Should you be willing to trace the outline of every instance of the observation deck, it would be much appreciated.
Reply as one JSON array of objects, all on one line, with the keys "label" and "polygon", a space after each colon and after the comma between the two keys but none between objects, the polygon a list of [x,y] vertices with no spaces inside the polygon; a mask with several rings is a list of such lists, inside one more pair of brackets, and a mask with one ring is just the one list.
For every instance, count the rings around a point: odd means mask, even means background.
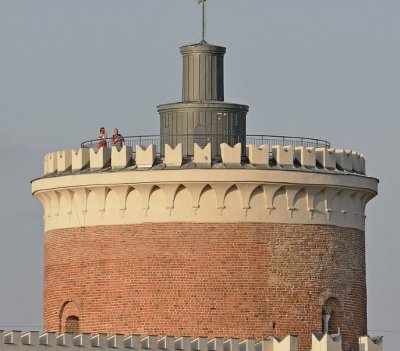
[{"label": "observation deck", "polygon": [[[253,135],[201,134],[177,134],[170,137],[155,135],[130,136],[124,137],[124,145],[132,148],[133,155],[135,154],[136,146],[146,148],[151,145],[156,145],[156,156],[160,158],[165,157],[165,151],[164,144],[169,145],[173,150],[180,142],[183,147],[183,157],[189,159],[194,157],[194,143],[203,148],[208,144],[211,144],[212,151],[212,155],[216,155],[215,159],[220,159],[220,144],[225,143],[232,147],[241,142],[241,156],[246,158],[246,145],[254,145],[258,147],[265,145],[277,145],[292,146],[293,148],[303,146],[309,148],[331,148],[331,143],[325,140],[306,137],[300,137],[277,135]],[[81,142],[81,148],[97,148],[100,141],[98,138]],[[106,138],[107,147],[113,147],[112,138]]]}]

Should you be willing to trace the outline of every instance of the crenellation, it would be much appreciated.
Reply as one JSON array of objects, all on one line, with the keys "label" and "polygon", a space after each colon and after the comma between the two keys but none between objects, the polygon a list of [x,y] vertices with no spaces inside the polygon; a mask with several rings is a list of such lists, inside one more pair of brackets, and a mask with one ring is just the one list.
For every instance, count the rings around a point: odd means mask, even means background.
[{"label": "crenellation", "polygon": [[365,167],[364,158],[362,154],[358,152],[354,151],[352,151],[352,170],[357,173],[361,174],[365,174]]},{"label": "crenellation", "polygon": [[311,351],[342,351],[342,336],[339,334],[331,334],[316,333],[312,334],[312,347]]},{"label": "crenellation", "polygon": [[273,336],[269,336],[265,338],[266,339],[256,344],[256,350],[254,351],[298,351],[298,337],[293,335],[288,335],[283,339],[281,340]]},{"label": "crenellation", "polygon": [[268,144],[264,144],[259,147],[255,145],[246,145],[246,156],[248,157],[250,164],[252,164],[258,166],[268,166],[269,162],[269,146]]},{"label": "crenellation", "polygon": [[208,351],[207,342],[208,341],[206,337],[199,337],[197,338],[191,342],[191,349],[195,351]]},{"label": "crenellation", "polygon": [[167,144],[165,144],[165,155],[164,162],[167,167],[180,167],[182,164],[183,157],[183,153],[182,144],[180,143],[174,148],[171,147]]},{"label": "crenellation", "polygon": [[222,163],[229,166],[240,166],[241,162],[241,143],[237,143],[236,145],[232,147],[225,143],[221,143],[223,144],[220,144]]},{"label": "crenellation", "polygon": [[72,166],[72,150],[65,150],[61,151],[58,151],[57,154],[57,172],[64,172],[70,170]]},{"label": "crenellation", "polygon": [[54,332],[47,332],[39,336],[39,345],[50,346],[55,346],[56,344],[56,333]]},{"label": "crenellation", "polygon": [[[164,336],[159,339],[155,336],[147,336],[141,339],[139,335],[134,334],[125,338],[123,334],[115,334],[107,336],[104,332],[91,336],[88,332],[77,335],[70,333],[45,333],[40,335],[38,331],[27,332],[21,336],[21,331],[13,331],[5,333],[0,330],[0,350],[5,351],[19,351],[24,346],[34,350],[43,350],[43,347],[66,347],[76,349],[84,347],[90,349],[120,349],[162,351],[173,351],[177,350],[192,351],[298,351],[298,336],[290,335],[280,339],[273,336],[269,336],[258,342],[252,339],[239,340],[234,338],[228,339],[217,337],[210,340],[205,337],[199,337],[192,340],[190,337],[180,337],[176,339],[171,336]],[[315,333],[311,335],[312,343],[311,351],[342,351],[342,336],[338,334],[331,334]],[[360,351],[383,351],[383,337],[362,336],[358,338]]]},{"label": "crenellation", "polygon": [[[360,175],[365,175],[365,158],[363,154],[350,150],[326,148],[325,147],[317,148],[300,146],[295,148],[291,146],[273,145],[271,154],[269,145],[265,144],[258,147],[254,145],[246,145],[246,155],[248,159],[248,163],[256,169],[274,169],[291,168],[301,171],[325,171],[343,173],[343,171]],[[47,154],[44,159],[44,174],[51,176],[71,170],[75,172],[85,169],[96,171],[110,166],[114,170],[122,170],[135,164],[137,169],[142,170],[154,169],[156,157],[156,146],[152,144],[145,148],[136,144],[135,154],[132,154],[132,148],[126,145],[119,151],[115,148],[84,148],[77,151],[71,150],[60,151]],[[182,144],[178,144],[174,149],[165,144],[165,156],[162,160],[164,166],[157,169],[166,169],[180,167],[191,161],[200,168],[210,168],[213,162],[210,143],[202,148],[195,142],[193,159],[182,156]],[[222,142],[220,146],[222,163],[217,166],[221,168],[242,168],[247,165],[241,155],[242,145],[239,143],[232,147]]]},{"label": "crenellation", "polygon": [[295,148],[294,153],[295,160],[303,167],[310,168],[315,168],[316,166],[316,157],[315,148],[311,147],[300,146]]},{"label": "crenellation", "polygon": [[51,174],[57,172],[57,152],[52,152],[47,154],[46,154],[44,158],[44,174]]},{"label": "crenellation", "polygon": [[5,334],[4,333],[3,340],[4,344],[8,344],[21,345],[21,331],[12,331]]},{"label": "crenellation", "polygon": [[144,337],[140,342],[141,348],[146,349],[153,350],[157,349],[157,336],[153,335],[151,335]]},{"label": "crenellation", "polygon": [[111,148],[102,147],[100,148],[90,148],[90,168],[94,170],[100,170],[109,165],[111,158]]},{"label": "crenellation", "polygon": [[293,148],[291,145],[287,146],[278,145],[274,145],[273,147],[272,145],[272,157],[273,161],[275,161],[278,166],[283,167],[293,167],[294,156],[293,152]]},{"label": "crenellation", "polygon": [[191,341],[190,337],[186,336],[182,336],[175,340],[175,350],[191,351]]},{"label": "crenellation", "polygon": [[[23,345],[37,346],[39,341],[39,332],[37,331],[31,331],[26,333],[21,336],[21,341]],[[1,339],[1,334],[0,336],[0,341]]]},{"label": "crenellation", "polygon": [[231,339],[226,340],[223,344],[224,351],[239,351],[239,340],[235,338],[231,338]]},{"label": "crenellation", "polygon": [[90,160],[90,149],[86,148],[81,148],[78,150],[72,150],[71,154],[72,156],[72,171],[79,171],[89,166]]},{"label": "crenellation", "polygon": [[90,343],[92,347],[96,347],[105,348],[107,344],[107,334],[105,333],[100,333],[95,335],[90,338]]},{"label": "crenellation", "polygon": [[360,153],[361,170],[361,174],[366,174],[366,162],[365,155],[362,153]]},{"label": "crenellation", "polygon": [[359,351],[383,351],[383,338],[382,336],[376,337],[365,336],[361,336],[360,338],[359,336],[359,344],[360,346]]},{"label": "crenellation", "polygon": [[165,336],[160,339],[159,339],[157,344],[159,349],[167,351],[173,351],[175,350],[174,337],[170,336]]},{"label": "crenellation", "polygon": [[114,334],[107,338],[106,341],[107,347],[112,348],[116,348],[120,349],[124,347],[124,335],[122,334]]},{"label": "crenellation", "polygon": [[61,346],[69,346],[69,347],[74,345],[73,338],[73,334],[71,333],[64,332],[57,336],[56,337],[56,345]]},{"label": "crenellation", "polygon": [[[130,335],[124,339],[124,348],[139,350],[141,346],[140,345],[140,335],[136,334],[131,334],[133,335]],[[173,348],[170,349],[173,350]]]},{"label": "crenellation", "polygon": [[156,158],[156,145],[152,144],[146,148],[142,148],[142,146],[138,145],[136,145],[136,166],[139,168],[151,168],[153,165]]},{"label": "crenellation", "polygon": [[207,347],[208,351],[224,351],[224,349],[223,342],[224,342],[223,338],[219,337],[216,337],[207,342]]},{"label": "crenellation", "polygon": [[131,165],[132,157],[132,147],[124,145],[119,151],[116,147],[112,147],[111,154],[111,168],[114,170],[119,170]]},{"label": "crenellation", "polygon": [[193,162],[197,164],[197,165],[210,166],[212,161],[211,150],[211,144],[209,143],[205,146],[203,148],[196,143],[194,143],[194,157]]},{"label": "crenellation", "polygon": [[326,148],[322,147],[324,148],[316,148],[315,151],[316,157],[316,161],[320,164],[322,168],[329,170],[335,170],[336,168],[335,149],[331,148]]},{"label": "crenellation", "polygon": [[252,339],[247,339],[240,342],[239,343],[239,351],[255,351],[255,341]]},{"label": "crenellation", "polygon": [[353,170],[353,163],[352,150],[338,149],[335,150],[335,155],[336,163],[339,167],[339,169],[350,172]]},{"label": "crenellation", "polygon": [[85,347],[90,347],[91,342],[90,340],[91,336],[90,333],[82,333],[75,336],[73,336],[73,344],[74,346]]}]

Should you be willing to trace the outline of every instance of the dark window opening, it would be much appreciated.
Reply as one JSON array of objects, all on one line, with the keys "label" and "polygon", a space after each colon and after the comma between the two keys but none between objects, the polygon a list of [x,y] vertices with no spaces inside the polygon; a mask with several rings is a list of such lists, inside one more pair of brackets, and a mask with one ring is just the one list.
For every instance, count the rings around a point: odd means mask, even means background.
[{"label": "dark window opening", "polygon": [[80,330],[79,325],[79,318],[76,316],[69,316],[68,318],[67,316],[66,323],[65,332],[76,334],[79,334]]},{"label": "dark window opening", "polygon": [[338,299],[332,297],[327,299],[324,304],[322,308],[322,332],[327,331],[328,334],[335,334],[339,332],[341,326],[342,316],[341,305]]}]

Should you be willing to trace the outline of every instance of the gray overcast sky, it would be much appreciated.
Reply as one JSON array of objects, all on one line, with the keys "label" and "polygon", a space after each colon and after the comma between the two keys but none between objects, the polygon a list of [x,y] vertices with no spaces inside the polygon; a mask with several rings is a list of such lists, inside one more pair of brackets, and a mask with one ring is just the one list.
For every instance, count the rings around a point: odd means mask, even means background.
[{"label": "gray overcast sky", "polygon": [[[42,175],[44,153],[61,149],[78,148],[81,141],[94,138],[99,127],[103,125],[110,131],[117,126],[124,135],[158,134],[158,116],[155,108],[158,104],[180,100],[181,86],[181,58],[177,47],[201,40],[200,8],[194,0],[0,0],[0,140],[2,152],[0,200],[0,328],[39,329],[42,323],[43,243],[42,207],[30,194],[30,180]],[[208,42],[227,46],[225,100],[250,105],[248,133],[299,135],[327,139],[337,148],[349,148],[366,153],[368,174],[380,179],[380,194],[367,207],[367,264],[369,329],[400,332],[399,234],[396,216],[400,191],[398,186],[400,114],[400,0],[208,0]],[[385,335],[385,351],[398,349],[400,334],[370,331],[370,335]]]}]

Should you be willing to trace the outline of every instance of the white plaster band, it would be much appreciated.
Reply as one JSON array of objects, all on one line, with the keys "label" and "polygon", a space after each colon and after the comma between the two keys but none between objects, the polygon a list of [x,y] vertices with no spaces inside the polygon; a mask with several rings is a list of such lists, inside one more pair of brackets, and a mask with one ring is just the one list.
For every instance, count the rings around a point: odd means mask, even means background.
[{"label": "white plaster band", "polygon": [[360,229],[364,229],[366,203],[377,194],[377,180],[361,176],[290,171],[242,169],[178,169],[140,172],[127,171],[72,175],[38,179],[32,183],[32,192],[43,204],[45,211],[45,230],[86,226],[132,224],[154,222],[194,222],[201,223],[214,222],[218,223],[241,222],[305,224],[325,224]]}]

